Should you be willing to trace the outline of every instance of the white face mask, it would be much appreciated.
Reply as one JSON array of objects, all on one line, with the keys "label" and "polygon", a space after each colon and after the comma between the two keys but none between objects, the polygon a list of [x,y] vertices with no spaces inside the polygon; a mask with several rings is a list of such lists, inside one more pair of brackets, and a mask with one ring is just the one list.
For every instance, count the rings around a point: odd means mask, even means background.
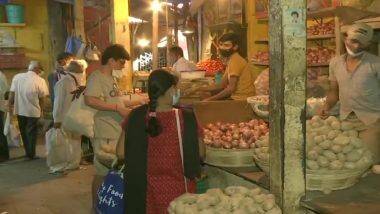
[{"label": "white face mask", "polygon": [[346,46],[346,50],[349,56],[354,57],[354,58],[357,57],[361,56],[364,52],[365,51],[361,51],[357,53],[355,53],[350,49]]},{"label": "white face mask", "polygon": [[112,76],[118,79],[123,78],[121,77],[125,76],[125,72],[122,70],[112,70]]},{"label": "white face mask", "polygon": [[173,94],[172,97],[172,105],[176,105],[179,104],[180,100],[180,89],[175,89]]}]

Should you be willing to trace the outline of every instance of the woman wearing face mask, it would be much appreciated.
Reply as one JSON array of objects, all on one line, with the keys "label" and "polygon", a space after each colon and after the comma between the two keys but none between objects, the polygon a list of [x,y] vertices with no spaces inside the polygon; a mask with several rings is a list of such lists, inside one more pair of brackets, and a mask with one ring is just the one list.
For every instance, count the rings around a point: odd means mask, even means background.
[{"label": "woman wearing face mask", "polygon": [[340,101],[340,116],[341,120],[359,121],[363,123],[362,130],[360,136],[374,154],[376,163],[380,163],[380,71],[380,57],[372,54],[366,51],[371,43],[373,35],[373,29],[365,24],[361,23],[352,25],[348,30],[345,40],[345,44],[347,53],[337,57],[331,60],[329,71],[330,88],[325,105],[319,111],[320,115],[327,116],[331,108],[334,107],[338,100]]},{"label": "woman wearing face mask", "polygon": [[208,97],[203,101],[209,101],[230,99],[239,100],[245,100],[249,97],[254,95],[254,84],[252,75],[250,70],[247,65],[247,61],[239,55],[238,51],[239,47],[239,39],[237,34],[231,33],[227,33],[222,36],[219,40],[219,51],[221,55],[227,59],[227,66],[221,84],[215,85],[211,87],[203,88],[200,89],[201,91],[206,92],[213,94],[213,96]]},{"label": "woman wearing face mask", "polygon": [[126,213],[146,213],[151,214],[166,213],[170,202],[177,197],[187,192],[191,193],[195,191],[195,183],[194,179],[200,174],[200,166],[197,125],[195,117],[191,109],[173,109],[173,97],[176,91],[175,87],[177,80],[173,75],[164,70],[157,70],[152,72],[149,78],[148,83],[149,104],[135,109],[129,116],[126,123],[125,157],[126,171],[125,177],[126,183],[125,192],[126,206]]},{"label": "woman wearing face mask", "polygon": [[[73,95],[72,93],[80,87],[85,85],[85,71],[86,63],[79,61],[71,61],[71,62],[66,69],[67,73],[56,84],[54,88],[55,101],[53,106],[53,110],[54,128],[59,129],[61,128],[61,124],[69,109],[73,100]],[[72,159],[68,160],[66,164],[62,164],[57,168],[55,166],[52,172],[70,170],[78,168],[79,166],[81,154],[81,137],[75,135],[71,133],[66,133],[64,137],[69,142],[70,151],[73,151],[73,155],[68,156]]]}]

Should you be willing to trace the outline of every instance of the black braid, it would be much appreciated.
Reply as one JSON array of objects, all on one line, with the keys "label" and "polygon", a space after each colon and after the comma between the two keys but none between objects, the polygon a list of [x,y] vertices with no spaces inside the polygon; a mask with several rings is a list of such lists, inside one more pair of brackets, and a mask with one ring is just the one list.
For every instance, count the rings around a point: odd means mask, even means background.
[{"label": "black braid", "polygon": [[174,76],[165,70],[160,69],[152,72],[149,77],[148,84],[148,92],[149,98],[150,100],[148,104],[149,108],[149,113],[153,114],[155,116],[149,116],[149,118],[146,129],[150,137],[155,137],[162,133],[162,128],[159,121],[155,115],[159,97],[163,96],[169,88],[176,84],[176,80]]}]

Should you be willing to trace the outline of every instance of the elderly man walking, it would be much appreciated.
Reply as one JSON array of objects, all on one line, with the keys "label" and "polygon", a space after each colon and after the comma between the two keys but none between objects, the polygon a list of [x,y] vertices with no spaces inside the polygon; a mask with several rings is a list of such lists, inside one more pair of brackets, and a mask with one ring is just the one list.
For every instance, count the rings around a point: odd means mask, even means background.
[{"label": "elderly man walking", "polygon": [[31,61],[28,67],[28,72],[18,74],[13,78],[10,90],[10,112],[14,112],[17,116],[21,135],[23,142],[26,155],[29,159],[35,159],[35,154],[37,138],[37,123],[42,114],[42,109],[45,97],[49,95],[49,91],[46,83],[44,79],[40,77],[43,73],[43,69],[41,65],[38,61]]}]

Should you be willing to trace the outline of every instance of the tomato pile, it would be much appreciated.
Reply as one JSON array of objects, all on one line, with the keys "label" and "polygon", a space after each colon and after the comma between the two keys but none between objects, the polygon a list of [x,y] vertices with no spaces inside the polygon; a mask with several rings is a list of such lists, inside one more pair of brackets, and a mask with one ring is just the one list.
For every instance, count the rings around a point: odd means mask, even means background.
[{"label": "tomato pile", "polygon": [[329,35],[334,34],[334,30],[335,26],[333,20],[326,23],[319,23],[315,25],[311,26],[307,28],[307,33],[309,36],[322,35]]},{"label": "tomato pile", "polygon": [[329,63],[331,59],[335,54],[335,51],[331,49],[320,47],[319,48],[309,49],[307,51],[307,61],[308,65],[323,64],[329,64]]},{"label": "tomato pile", "polygon": [[218,72],[224,72],[225,68],[225,67],[222,61],[217,59],[217,60],[208,59],[208,60],[203,61],[198,63],[197,65],[198,69],[206,71],[206,76],[213,76]]}]

